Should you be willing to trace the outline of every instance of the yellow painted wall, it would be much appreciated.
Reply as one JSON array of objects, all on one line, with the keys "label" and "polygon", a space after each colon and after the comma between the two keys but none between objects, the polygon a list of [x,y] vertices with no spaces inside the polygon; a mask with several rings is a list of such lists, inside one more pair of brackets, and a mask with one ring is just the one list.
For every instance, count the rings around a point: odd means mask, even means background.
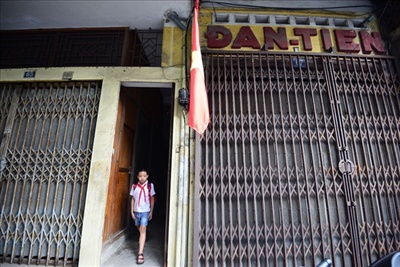
[{"label": "yellow painted wall", "polygon": [[[168,230],[168,241],[167,266],[191,266],[191,258],[193,235],[193,203],[194,195],[193,191],[194,177],[194,154],[188,154],[195,149],[194,138],[189,136],[194,132],[187,126],[187,114],[180,106],[177,111],[178,117],[174,117],[174,124],[179,125],[173,136],[173,143],[178,145],[172,145],[172,153],[176,160],[172,159],[172,164],[176,165],[176,172],[171,171],[171,175]],[[189,27],[186,32],[177,27],[167,23],[163,30],[162,67],[173,67],[180,68],[181,73],[179,81],[180,88],[187,87],[186,75],[184,62],[190,65],[191,33],[191,28]]]},{"label": "yellow painted wall", "polygon": [[182,66],[183,53],[183,49],[185,44],[185,37],[184,33],[180,28],[176,27],[165,26],[163,30],[162,54],[162,67],[175,66]]}]

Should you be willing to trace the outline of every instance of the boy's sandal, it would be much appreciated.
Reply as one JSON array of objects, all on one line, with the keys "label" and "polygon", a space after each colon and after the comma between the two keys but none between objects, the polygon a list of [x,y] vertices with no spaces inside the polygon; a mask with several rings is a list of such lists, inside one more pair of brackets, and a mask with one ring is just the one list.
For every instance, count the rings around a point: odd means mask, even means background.
[{"label": "boy's sandal", "polygon": [[143,264],[145,262],[144,258],[144,254],[143,253],[139,253],[137,256],[137,262],[136,260],[137,264]]}]

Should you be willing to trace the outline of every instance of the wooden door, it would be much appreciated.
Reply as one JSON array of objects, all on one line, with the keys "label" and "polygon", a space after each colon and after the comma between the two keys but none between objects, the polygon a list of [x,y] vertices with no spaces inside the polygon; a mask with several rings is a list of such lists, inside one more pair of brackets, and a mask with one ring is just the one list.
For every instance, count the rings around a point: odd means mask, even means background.
[{"label": "wooden door", "polygon": [[134,137],[136,120],[137,106],[132,104],[134,102],[131,97],[123,89],[121,92],[118,109],[118,114],[115,137],[111,176],[110,177],[109,186],[104,229],[103,241],[106,241],[112,238],[128,226],[130,212],[129,211],[129,192],[131,180],[131,176],[133,148]]}]

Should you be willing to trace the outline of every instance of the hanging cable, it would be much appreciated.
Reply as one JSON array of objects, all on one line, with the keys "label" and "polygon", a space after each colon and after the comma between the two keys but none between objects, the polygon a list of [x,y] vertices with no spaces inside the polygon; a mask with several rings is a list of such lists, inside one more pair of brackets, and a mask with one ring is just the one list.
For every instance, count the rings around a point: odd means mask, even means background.
[{"label": "hanging cable", "polygon": [[[337,14],[344,14],[346,13],[332,11],[338,9],[360,8],[373,8],[373,6],[371,5],[354,5],[342,6],[322,7],[324,8],[318,7],[308,7],[310,6],[304,7],[268,7],[260,5],[239,4],[239,3],[226,2],[218,1],[205,0],[201,2],[203,3],[201,4],[210,4],[215,8],[214,4],[215,5],[224,6],[222,7],[241,8],[263,10],[295,10],[299,11],[304,10],[323,10],[333,12]],[[364,13],[368,15],[368,12]]]}]

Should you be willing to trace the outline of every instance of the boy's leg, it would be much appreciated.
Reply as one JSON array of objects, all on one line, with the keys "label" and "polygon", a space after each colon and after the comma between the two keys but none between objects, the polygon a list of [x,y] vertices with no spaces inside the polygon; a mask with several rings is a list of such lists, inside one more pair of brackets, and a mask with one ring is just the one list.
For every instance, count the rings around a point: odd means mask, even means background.
[{"label": "boy's leg", "polygon": [[143,254],[144,250],[144,247],[146,239],[146,233],[148,221],[149,213],[147,212],[143,212],[145,213],[138,213],[138,220],[136,221],[136,225],[138,229],[140,234],[139,241],[139,249],[138,254]]},{"label": "boy's leg", "polygon": [[137,253],[143,253],[144,249],[144,247],[146,239],[146,229],[147,227],[143,225],[140,225],[138,228],[140,233],[139,242],[139,252]]},{"label": "boy's leg", "polygon": [[146,242],[146,231],[148,220],[148,214],[146,213],[135,213],[136,218],[136,222],[135,223],[140,234],[139,239],[139,250],[137,256],[137,264],[141,264],[144,263],[144,253],[143,255],[145,240]]}]

